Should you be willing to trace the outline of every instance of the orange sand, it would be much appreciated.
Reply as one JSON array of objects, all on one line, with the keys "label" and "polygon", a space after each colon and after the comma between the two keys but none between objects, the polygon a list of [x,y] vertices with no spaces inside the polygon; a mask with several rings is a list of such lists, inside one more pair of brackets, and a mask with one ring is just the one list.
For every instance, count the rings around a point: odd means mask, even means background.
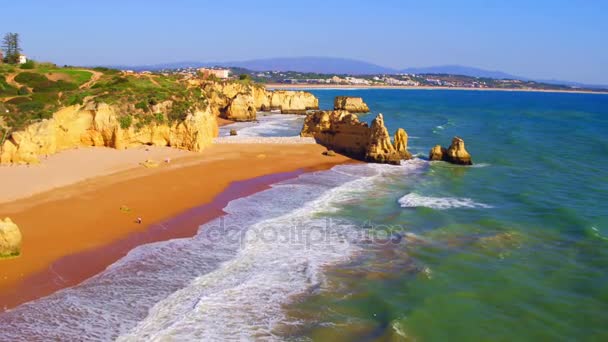
[{"label": "orange sand", "polygon": [[[233,182],[276,173],[294,171],[300,169],[324,169],[351,160],[343,156],[327,157],[321,154],[326,149],[318,145],[255,145],[227,144],[213,146],[198,154],[188,154],[156,169],[138,167],[109,175],[93,178],[15,201],[0,203],[0,216],[12,218],[19,226],[24,237],[22,254],[19,258],[0,260],[0,308],[7,306],[11,307],[23,301],[11,297],[19,297],[19,290],[28,282],[45,280],[34,275],[54,272],[50,267],[59,260],[68,256],[107,246],[136,232],[144,232],[151,224],[165,220],[187,210],[210,202]],[[87,265],[87,258],[72,265],[84,269],[104,267],[116,260],[118,256],[111,260],[103,259],[103,265]],[[26,299],[32,299],[49,293],[41,288],[40,292]],[[73,164],[65,163],[65,172],[73,172]],[[138,217],[142,217],[145,224],[137,224],[133,221]],[[83,278],[61,285],[70,286],[85,279]],[[127,213],[120,211],[122,205],[131,209]],[[99,153],[94,148],[85,153]],[[3,178],[3,182],[9,183],[10,179]],[[44,173],[38,173],[38,177],[44,177]],[[62,286],[55,285],[54,291]]]}]

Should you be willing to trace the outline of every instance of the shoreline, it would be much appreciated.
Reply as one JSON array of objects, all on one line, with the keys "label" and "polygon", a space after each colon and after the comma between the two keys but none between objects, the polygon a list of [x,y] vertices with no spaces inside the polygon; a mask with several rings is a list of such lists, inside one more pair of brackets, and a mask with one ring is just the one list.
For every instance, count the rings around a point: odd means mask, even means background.
[{"label": "shoreline", "polygon": [[523,92],[559,93],[590,94],[597,94],[608,95],[608,90],[596,91],[580,90],[582,91],[572,90],[561,90],[539,89],[491,88],[478,88],[456,87],[443,87],[423,86],[419,87],[407,86],[377,86],[355,85],[340,85],[318,84],[264,84],[267,89],[285,89],[283,90],[292,89],[304,90],[309,89],[334,89],[338,90],[359,89],[363,89],[367,90],[372,89],[390,89],[413,90],[452,90],[485,91]]},{"label": "shoreline", "polygon": [[[319,145],[270,145],[229,144],[211,146],[200,154],[180,158],[167,166],[156,169],[134,168],[121,172],[97,177],[28,197],[0,204],[0,215],[12,218],[19,226],[24,237],[21,257],[0,261],[0,311],[50,294],[58,290],[75,285],[97,274],[140,244],[194,235],[200,224],[223,215],[224,203],[265,189],[271,184],[306,172],[328,169],[336,165],[353,161],[343,156],[329,158],[321,154],[325,149]],[[125,213],[119,209],[125,204],[133,211]],[[143,217],[144,224],[140,225],[134,222],[136,217]]]}]

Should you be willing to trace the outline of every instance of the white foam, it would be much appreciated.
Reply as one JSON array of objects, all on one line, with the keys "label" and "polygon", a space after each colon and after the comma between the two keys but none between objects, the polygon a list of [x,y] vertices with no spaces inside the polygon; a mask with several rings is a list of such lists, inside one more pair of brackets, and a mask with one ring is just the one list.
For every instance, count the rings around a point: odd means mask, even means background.
[{"label": "white foam", "polygon": [[[302,175],[296,179],[280,183],[267,190],[230,202],[224,210],[227,215],[202,226],[196,236],[140,246],[98,275],[81,284],[0,314],[0,340],[42,339],[51,340],[148,340],[169,339],[184,340],[273,339],[272,328],[284,318],[282,307],[293,295],[306,293],[323,287],[324,281],[321,269],[327,265],[347,260],[358,248],[344,237],[353,229],[349,222],[336,220],[327,226],[327,221],[319,218],[318,213],[331,211],[337,202],[351,200],[359,188],[370,188],[372,182],[385,173],[403,172],[406,168],[359,165],[343,165],[330,170]],[[325,240],[307,243],[306,236],[316,238],[323,236]],[[278,234],[276,239],[260,239],[269,233]],[[301,232],[291,240],[277,239],[289,237],[291,232]]]},{"label": "white foam", "polygon": [[439,197],[422,196],[415,193],[410,193],[400,198],[398,202],[402,208],[407,208],[424,207],[441,210],[456,208],[492,208],[492,206],[485,204],[476,202],[469,198]]},{"label": "white foam", "polygon": [[284,136],[288,137],[299,136],[299,135],[305,116],[301,115],[285,114],[270,114],[258,113],[256,122],[240,122],[227,125],[220,127],[219,137],[230,137],[230,130],[234,129],[237,130],[238,137],[273,137]]}]

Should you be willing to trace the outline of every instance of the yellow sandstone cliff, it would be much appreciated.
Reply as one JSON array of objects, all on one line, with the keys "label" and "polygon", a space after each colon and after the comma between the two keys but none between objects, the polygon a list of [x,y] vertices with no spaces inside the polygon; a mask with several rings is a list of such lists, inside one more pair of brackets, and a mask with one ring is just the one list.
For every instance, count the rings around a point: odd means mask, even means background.
[{"label": "yellow sandstone cliff", "polygon": [[272,91],[266,90],[263,86],[250,83],[205,81],[200,79],[194,79],[189,81],[189,86],[194,87],[200,87],[207,98],[211,107],[211,111],[217,116],[227,119],[237,121],[251,121],[256,120],[256,111],[265,111],[278,110],[284,114],[304,114],[309,110],[318,109],[318,100],[313,94],[302,91],[290,91],[280,90]]},{"label": "yellow sandstone cliff", "polygon": [[[138,125],[138,118],[132,117],[133,123],[127,127],[121,126],[119,117],[124,114],[124,109],[102,103],[90,102],[84,105],[77,105],[66,107],[56,112],[51,119],[31,124],[21,131],[13,132],[0,148],[0,163],[4,164],[13,163],[35,163],[39,162],[39,156],[53,154],[62,150],[83,146],[103,146],[121,149],[142,145],[169,146],[194,151],[200,151],[207,146],[211,145],[212,139],[218,135],[217,120],[208,107],[204,110],[194,110],[185,116],[185,120],[178,122],[169,122],[165,119],[163,123],[151,122]],[[170,100],[156,107],[154,113],[161,113],[171,107]]]}]

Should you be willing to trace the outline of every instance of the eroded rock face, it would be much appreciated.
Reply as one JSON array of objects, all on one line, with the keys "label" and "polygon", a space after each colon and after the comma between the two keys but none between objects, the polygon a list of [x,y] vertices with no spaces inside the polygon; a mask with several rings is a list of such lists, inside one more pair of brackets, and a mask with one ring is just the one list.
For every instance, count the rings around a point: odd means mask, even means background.
[{"label": "eroded rock face", "polygon": [[407,150],[408,140],[408,136],[405,130],[400,128],[395,132],[394,139],[394,145],[396,152],[400,155],[400,159],[407,160],[412,158],[411,153]]},{"label": "eroded rock face", "polygon": [[[310,114],[306,117],[301,133],[302,137],[314,137],[317,142],[327,148],[346,155],[352,158],[370,162],[398,164],[402,158],[411,158],[408,152],[398,151],[392,143],[381,114],[376,117],[370,126],[365,123],[360,122],[357,116],[346,111],[318,111]],[[399,147],[406,149],[406,145]]]},{"label": "eroded rock face", "polygon": [[472,160],[470,154],[466,151],[465,146],[464,140],[459,137],[454,137],[451,144],[449,148],[445,149],[439,145],[437,145],[431,149],[429,156],[429,160],[440,160],[455,164],[464,165],[472,165]]},{"label": "eroded rock face", "polygon": [[251,121],[256,119],[256,110],[253,96],[249,96],[245,94],[237,94],[232,100],[228,106],[223,117],[226,119],[236,121]]},{"label": "eroded rock face", "polygon": [[211,107],[211,111],[217,116],[227,119],[238,121],[251,121],[256,120],[255,111],[264,111],[279,110],[284,114],[304,114],[309,110],[318,109],[318,99],[310,93],[302,91],[288,91],[284,90],[268,91],[263,86],[252,84],[246,84],[234,82],[213,82],[196,80],[190,82],[190,86],[200,86],[208,100]]},{"label": "eroded rock face", "polygon": [[269,102],[270,110],[279,110],[284,114],[305,114],[309,110],[315,110],[319,108],[318,104],[318,100],[313,94],[302,91],[294,91],[276,90],[274,91],[267,91],[267,95],[270,99]]},{"label": "eroded rock face", "polygon": [[21,251],[22,236],[20,231],[17,225],[10,220],[10,218],[6,218],[3,220],[0,219],[0,258],[19,255]]},{"label": "eroded rock face", "polygon": [[106,104],[90,102],[82,106],[77,105],[64,108],[55,113],[51,119],[41,121],[30,125],[23,130],[12,133],[11,137],[5,141],[0,151],[0,163],[4,164],[13,163],[30,164],[39,162],[39,156],[53,154],[59,151],[80,146],[103,146],[121,149],[142,145],[169,146],[194,151],[199,151],[212,144],[212,139],[218,135],[218,128],[216,118],[208,108],[204,110],[195,110],[186,116],[183,121],[171,123],[150,123],[142,125],[137,125],[137,119],[133,119],[133,124],[127,128],[120,127],[120,109]]},{"label": "eroded rock face", "polygon": [[369,108],[366,104],[361,97],[337,96],[334,101],[334,110],[345,110],[351,113],[365,113],[369,112]]}]

